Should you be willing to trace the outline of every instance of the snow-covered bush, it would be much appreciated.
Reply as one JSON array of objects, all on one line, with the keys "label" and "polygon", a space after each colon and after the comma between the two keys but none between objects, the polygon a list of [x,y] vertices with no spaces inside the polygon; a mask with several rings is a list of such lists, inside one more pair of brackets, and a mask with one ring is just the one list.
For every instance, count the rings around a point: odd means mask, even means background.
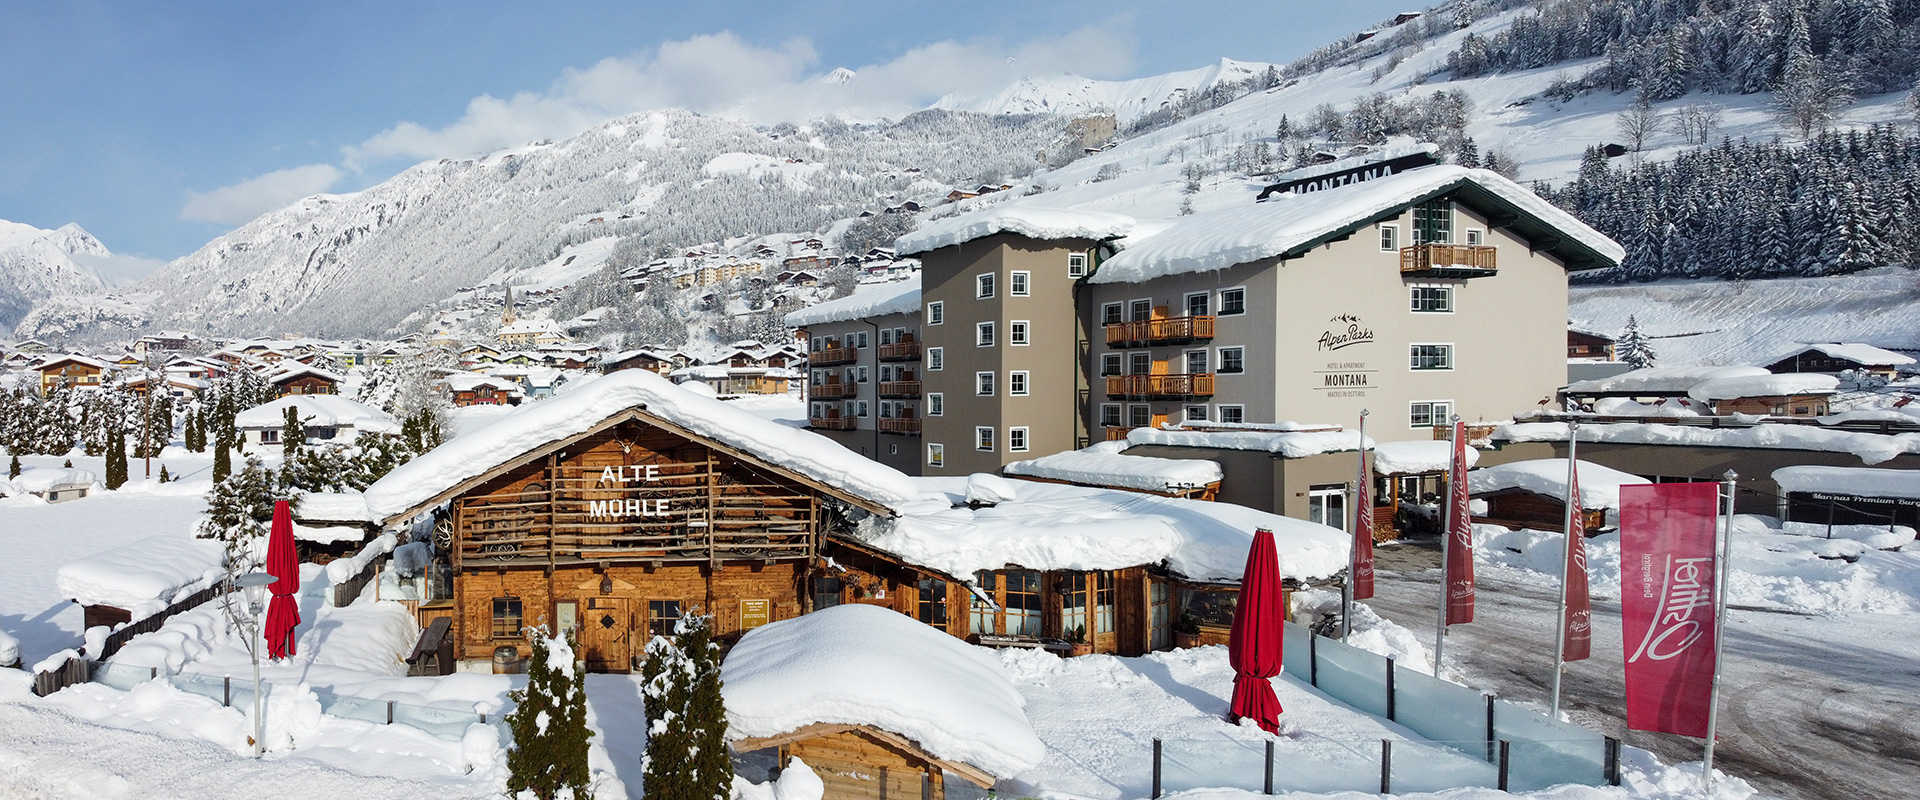
[{"label": "snow-covered bush", "polygon": [[586,724],[586,702],[583,678],[576,670],[572,644],[565,636],[549,638],[543,628],[530,628],[527,632],[532,652],[526,688],[510,693],[516,707],[506,718],[514,739],[507,754],[508,778],[507,789],[517,798],[584,800],[590,796],[589,741],[593,734]]}]

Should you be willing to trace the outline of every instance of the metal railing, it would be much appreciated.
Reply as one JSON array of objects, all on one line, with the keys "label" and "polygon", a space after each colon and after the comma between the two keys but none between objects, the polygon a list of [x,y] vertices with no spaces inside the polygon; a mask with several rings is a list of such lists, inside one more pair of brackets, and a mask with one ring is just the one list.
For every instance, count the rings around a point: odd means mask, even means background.
[{"label": "metal railing", "polygon": [[[510,740],[511,732],[505,727],[504,713],[490,713],[367,699],[314,688],[313,692],[323,713],[336,717],[386,725],[406,725],[446,741],[461,741],[472,724],[495,725],[502,741]],[[234,681],[231,676],[193,673],[170,673],[154,667],[142,667],[111,663],[95,664],[90,680],[125,692],[152,680],[164,680],[182,691],[221,702],[224,707],[249,708],[253,705],[253,690],[250,680]]]}]

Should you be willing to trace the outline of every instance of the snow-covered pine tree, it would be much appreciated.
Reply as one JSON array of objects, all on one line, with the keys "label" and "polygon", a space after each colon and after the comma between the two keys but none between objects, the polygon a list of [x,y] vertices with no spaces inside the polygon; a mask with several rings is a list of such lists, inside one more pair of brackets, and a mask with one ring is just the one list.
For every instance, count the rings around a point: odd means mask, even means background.
[{"label": "snow-covered pine tree", "polygon": [[647,660],[643,668],[642,691],[647,713],[649,739],[643,763],[646,795],[674,800],[725,800],[729,795],[732,770],[726,747],[726,726],[719,667],[719,648],[711,638],[710,617],[689,614],[676,622],[674,638],[655,636],[647,645]]},{"label": "snow-covered pine tree", "polygon": [[229,394],[222,392],[216,404],[214,413],[210,421],[214,426],[214,461],[212,469],[213,480],[217,482],[224,481],[231,473],[231,453],[235,446],[236,433],[233,426],[232,399]]},{"label": "snow-covered pine tree", "polygon": [[19,477],[22,472],[22,466],[17,454],[11,454],[8,470],[8,476],[9,480]]},{"label": "snow-covered pine tree", "polygon": [[689,772],[690,782],[701,800],[728,800],[732,771],[726,737],[727,725],[722,691],[720,646],[712,640],[711,617],[704,615],[685,616],[677,625],[681,646],[689,658],[693,679],[686,716],[693,752]]},{"label": "snow-covered pine tree", "polygon": [[124,429],[120,428],[116,419],[113,426],[107,433],[105,447],[105,487],[110,490],[117,490],[128,480],[128,471],[125,436]]},{"label": "snow-covered pine tree", "polygon": [[267,469],[258,456],[247,458],[241,471],[217,482],[207,496],[208,509],[196,529],[196,537],[219,540],[225,547],[227,565],[243,572],[257,565],[257,556],[264,557],[264,549],[257,545],[269,532],[275,501],[285,500],[297,504],[299,493],[280,486],[274,471]]},{"label": "snow-covered pine tree", "polygon": [[171,482],[171,477],[167,467],[163,462],[158,477],[158,482],[162,484]]},{"label": "snow-covered pine tree", "polygon": [[281,432],[281,437],[283,448],[283,463],[292,463],[305,441],[304,427],[300,419],[298,406],[290,405],[284,409],[283,424]]},{"label": "snow-covered pine tree", "polygon": [[526,688],[510,693],[516,707],[506,718],[514,740],[506,756],[509,772],[507,789],[517,798],[528,797],[544,800],[566,797],[581,800],[591,798],[588,753],[592,731],[587,727],[584,683],[577,672],[571,642],[565,638],[548,638],[544,627],[527,628],[526,635],[532,651]]},{"label": "snow-covered pine tree", "polygon": [[1625,362],[1636,370],[1653,366],[1657,359],[1657,354],[1640,328],[1635,315],[1631,315],[1616,344],[1616,354],[1620,360]]}]

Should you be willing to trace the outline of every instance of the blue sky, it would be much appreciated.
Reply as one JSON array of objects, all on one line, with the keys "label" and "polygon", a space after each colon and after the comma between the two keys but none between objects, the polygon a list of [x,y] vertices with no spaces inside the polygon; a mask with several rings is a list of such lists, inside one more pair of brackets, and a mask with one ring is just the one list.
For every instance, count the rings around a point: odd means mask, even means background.
[{"label": "blue sky", "polygon": [[887,2],[549,2],[110,3],[66,1],[0,4],[0,218],[50,228],[76,221],[126,259],[112,267],[125,279],[184,254],[257,214],[313,192],[359,190],[428,158],[467,156],[526,141],[568,135],[609,116],[669,105],[764,120],[825,112],[798,87],[839,66],[859,72],[852,113],[883,116],[919,107],[947,92],[983,91],[1023,73],[1071,72],[1097,78],[1129,78],[1203,66],[1221,57],[1282,63],[1416,4],[1363,0],[1340,2]]}]

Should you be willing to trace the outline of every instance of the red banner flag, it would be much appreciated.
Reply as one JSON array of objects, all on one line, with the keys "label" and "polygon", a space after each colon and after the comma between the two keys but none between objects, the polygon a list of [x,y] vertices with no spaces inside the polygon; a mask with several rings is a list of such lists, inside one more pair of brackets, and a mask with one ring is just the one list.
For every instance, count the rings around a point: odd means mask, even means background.
[{"label": "red banner flag", "polygon": [[1669,483],[1621,487],[1622,604],[1628,729],[1671,733],[1703,738],[1707,735],[1715,660],[1716,521],[1719,502],[1718,483]]},{"label": "red banner flag", "polygon": [[1363,434],[1354,516],[1355,520],[1351,577],[1353,600],[1364,600],[1374,597],[1374,532],[1375,526],[1371,496],[1371,478]]},{"label": "red banner flag", "polygon": [[1453,432],[1453,451],[1449,482],[1449,505],[1445,572],[1446,596],[1446,624],[1451,625],[1473,622],[1475,600],[1474,553],[1466,458],[1467,437],[1464,421],[1455,421]]},{"label": "red banner flag", "polygon": [[1580,493],[1576,461],[1570,468],[1570,484],[1568,493],[1571,515],[1567,534],[1565,605],[1563,661],[1587,660],[1591,654],[1591,604],[1589,590],[1587,557],[1584,545],[1585,536],[1583,506]]}]

